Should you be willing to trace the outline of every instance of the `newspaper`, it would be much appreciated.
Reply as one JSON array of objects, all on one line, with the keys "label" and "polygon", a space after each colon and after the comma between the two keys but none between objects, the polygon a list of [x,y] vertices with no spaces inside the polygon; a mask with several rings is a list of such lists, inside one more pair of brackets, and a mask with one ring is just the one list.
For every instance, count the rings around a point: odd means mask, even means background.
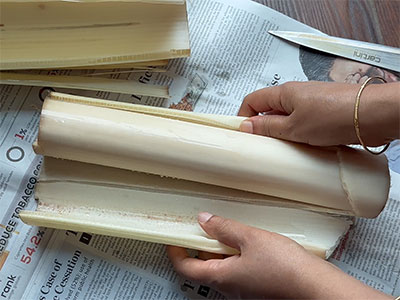
[{"label": "newspaper", "polygon": [[[177,276],[166,256],[164,246],[133,240],[27,226],[19,219],[18,214],[21,209],[34,209],[36,204],[32,195],[40,170],[42,158],[33,153],[31,145],[37,135],[41,105],[49,88],[11,86],[1,85],[0,90],[0,249],[0,299],[109,299],[143,298],[182,299],[189,298],[220,299],[224,297],[206,286],[199,285]],[[249,93],[259,88],[278,85],[287,81],[315,80],[314,76],[321,80],[340,80],[337,74],[325,69],[319,73],[308,69],[307,51],[268,35],[267,30],[290,30],[312,32],[316,30],[266,7],[247,0],[187,0],[192,52],[191,58],[174,60],[169,64],[167,73],[115,73],[109,77],[149,83],[166,84],[170,86],[171,98],[167,100],[135,95],[121,95],[112,93],[57,89],[57,91],[126,102],[175,108],[192,111],[220,114],[236,114],[244,97]],[[400,144],[397,140],[389,149],[388,156],[392,173],[392,187],[389,202],[383,214],[375,220],[357,219],[355,225],[330,260],[348,273],[376,288],[393,295],[400,295],[400,226],[398,220],[400,213]],[[44,74],[63,75],[84,71],[40,71]],[[327,63],[323,57],[321,64]]]}]

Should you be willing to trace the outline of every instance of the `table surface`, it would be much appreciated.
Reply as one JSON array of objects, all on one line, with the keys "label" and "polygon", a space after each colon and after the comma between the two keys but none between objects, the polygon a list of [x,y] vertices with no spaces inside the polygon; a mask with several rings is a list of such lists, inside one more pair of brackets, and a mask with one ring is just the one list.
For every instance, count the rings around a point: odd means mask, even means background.
[{"label": "table surface", "polygon": [[391,46],[400,48],[400,0],[252,0],[268,6],[289,16],[301,22],[318,29],[330,35],[344,38],[348,38]]}]

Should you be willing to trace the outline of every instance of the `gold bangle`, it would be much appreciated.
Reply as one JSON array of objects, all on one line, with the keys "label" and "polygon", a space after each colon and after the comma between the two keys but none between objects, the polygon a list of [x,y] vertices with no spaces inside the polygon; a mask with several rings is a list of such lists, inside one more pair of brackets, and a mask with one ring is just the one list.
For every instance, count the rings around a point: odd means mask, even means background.
[{"label": "gold bangle", "polygon": [[382,82],[387,83],[385,79],[381,77],[370,77],[363,83],[357,95],[355,104],[354,115],[354,126],[359,143],[362,145],[365,150],[374,155],[379,155],[383,153],[389,148],[390,142],[384,147],[384,149],[378,152],[375,152],[371,150],[366,146],[361,137],[359,122],[359,112],[360,100],[362,93],[367,85],[373,80],[378,79],[376,80],[381,80]]}]

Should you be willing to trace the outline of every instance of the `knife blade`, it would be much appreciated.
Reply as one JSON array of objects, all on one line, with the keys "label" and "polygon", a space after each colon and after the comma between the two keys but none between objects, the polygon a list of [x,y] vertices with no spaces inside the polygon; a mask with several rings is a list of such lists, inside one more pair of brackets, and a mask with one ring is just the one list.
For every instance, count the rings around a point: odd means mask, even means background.
[{"label": "knife blade", "polygon": [[398,48],[382,45],[365,42],[354,40],[322,35],[308,33],[287,31],[267,31],[271,34],[275,36],[294,43],[300,45],[324,52],[364,63],[395,71],[400,73],[400,48]]}]

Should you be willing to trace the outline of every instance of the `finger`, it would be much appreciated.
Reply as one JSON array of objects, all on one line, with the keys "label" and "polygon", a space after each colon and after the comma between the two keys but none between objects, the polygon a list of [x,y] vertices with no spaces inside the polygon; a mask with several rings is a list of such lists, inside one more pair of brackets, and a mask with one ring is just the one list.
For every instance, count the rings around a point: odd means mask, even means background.
[{"label": "finger", "polygon": [[248,233],[250,232],[251,228],[245,225],[232,220],[223,218],[218,216],[214,216],[208,213],[204,212],[199,214],[198,219],[199,223],[205,232],[214,238],[226,245],[232,248],[239,250],[246,244]]},{"label": "finger", "polygon": [[249,133],[271,137],[282,139],[289,139],[289,135],[288,116],[278,115],[265,115],[263,116],[256,116],[246,120],[241,123],[240,127],[240,131]]},{"label": "finger", "polygon": [[[259,113],[266,112],[273,110],[284,112],[290,114],[291,112],[286,109],[282,102],[281,91],[281,87],[279,86],[262,89],[254,92],[248,95],[244,100],[239,111],[238,115],[243,116],[247,116],[249,117],[258,115]],[[287,101],[291,101],[288,98]]]},{"label": "finger", "polygon": [[367,76],[362,76],[364,77],[360,77],[360,79],[356,82],[354,83],[358,84],[356,83],[360,84],[364,84],[365,82],[369,77]]},{"label": "finger", "polygon": [[222,271],[221,263],[224,260],[218,260],[214,259],[205,261],[194,258],[190,258],[186,250],[180,247],[172,246],[167,246],[167,254],[173,265],[175,270],[182,276],[190,280],[202,283],[207,284],[214,282],[216,277],[221,275]]}]

